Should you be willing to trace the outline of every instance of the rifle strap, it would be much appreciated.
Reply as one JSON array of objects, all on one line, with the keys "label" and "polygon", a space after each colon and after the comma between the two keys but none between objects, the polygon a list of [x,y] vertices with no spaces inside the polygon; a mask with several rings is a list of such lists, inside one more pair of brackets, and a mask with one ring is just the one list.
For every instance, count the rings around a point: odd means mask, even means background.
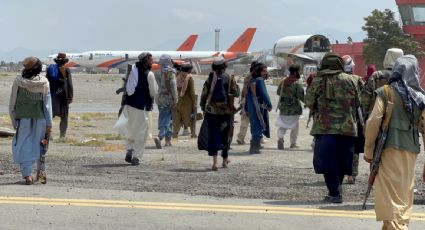
[{"label": "rifle strap", "polygon": [[388,127],[391,117],[392,114],[387,110],[387,107],[388,103],[394,103],[394,96],[395,98],[394,92],[391,88],[390,85],[386,84],[385,86],[384,84],[384,89],[385,99],[386,99],[384,103],[384,111],[385,111],[382,124],[383,127]]},{"label": "rifle strap", "polygon": [[217,82],[217,78],[218,78],[215,72],[212,72],[212,76],[209,90],[208,90],[209,92],[207,98],[206,103],[207,107],[210,103],[215,89],[215,87]]}]

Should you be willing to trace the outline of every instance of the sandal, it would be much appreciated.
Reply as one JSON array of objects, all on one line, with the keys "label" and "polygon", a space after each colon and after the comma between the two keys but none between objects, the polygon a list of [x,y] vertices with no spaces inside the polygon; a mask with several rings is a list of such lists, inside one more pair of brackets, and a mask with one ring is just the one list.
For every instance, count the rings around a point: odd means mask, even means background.
[{"label": "sandal", "polygon": [[25,184],[28,185],[32,185],[34,183],[33,180],[32,176],[28,176],[24,178],[25,180]]},{"label": "sandal", "polygon": [[47,176],[45,171],[38,170],[40,171],[37,171],[36,177],[36,181],[38,181],[42,184],[46,184],[47,182]]},{"label": "sandal", "polygon": [[215,165],[212,166],[212,171],[218,171],[218,167]]},{"label": "sandal", "polygon": [[230,160],[226,159],[228,160],[223,160],[222,167],[224,168],[228,168],[228,164],[230,163]]}]

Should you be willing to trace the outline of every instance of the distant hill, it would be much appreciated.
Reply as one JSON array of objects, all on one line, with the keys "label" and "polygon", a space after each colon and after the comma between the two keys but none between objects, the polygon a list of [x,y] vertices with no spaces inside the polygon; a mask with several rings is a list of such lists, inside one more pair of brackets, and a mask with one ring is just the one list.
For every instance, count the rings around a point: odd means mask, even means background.
[{"label": "distant hill", "polygon": [[[1,51],[0,49],[0,60],[2,61],[11,62],[15,62],[23,60],[26,57],[30,56],[34,56],[39,58],[42,59],[52,54],[59,52],[60,50],[56,49],[42,50],[34,50],[27,48],[15,48],[15,49],[8,51]],[[65,51],[68,52],[78,52],[80,51],[70,50]]]}]

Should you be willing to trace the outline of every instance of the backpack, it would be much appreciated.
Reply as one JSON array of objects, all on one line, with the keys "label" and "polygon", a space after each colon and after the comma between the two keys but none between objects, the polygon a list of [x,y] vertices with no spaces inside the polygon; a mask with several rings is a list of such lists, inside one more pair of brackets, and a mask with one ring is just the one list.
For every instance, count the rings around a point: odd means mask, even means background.
[{"label": "backpack", "polygon": [[48,66],[47,71],[49,74],[49,80],[53,80],[55,81],[59,79],[59,69],[57,65],[55,64],[53,64]]}]

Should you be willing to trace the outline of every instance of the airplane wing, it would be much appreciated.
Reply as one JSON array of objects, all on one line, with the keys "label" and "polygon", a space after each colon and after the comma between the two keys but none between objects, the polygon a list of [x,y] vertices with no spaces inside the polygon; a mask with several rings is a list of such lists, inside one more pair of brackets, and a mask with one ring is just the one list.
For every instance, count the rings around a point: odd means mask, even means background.
[{"label": "airplane wing", "polygon": [[301,60],[308,61],[313,61],[315,60],[311,57],[304,54],[288,54],[288,57],[292,58],[296,57],[295,58],[303,59]]}]

